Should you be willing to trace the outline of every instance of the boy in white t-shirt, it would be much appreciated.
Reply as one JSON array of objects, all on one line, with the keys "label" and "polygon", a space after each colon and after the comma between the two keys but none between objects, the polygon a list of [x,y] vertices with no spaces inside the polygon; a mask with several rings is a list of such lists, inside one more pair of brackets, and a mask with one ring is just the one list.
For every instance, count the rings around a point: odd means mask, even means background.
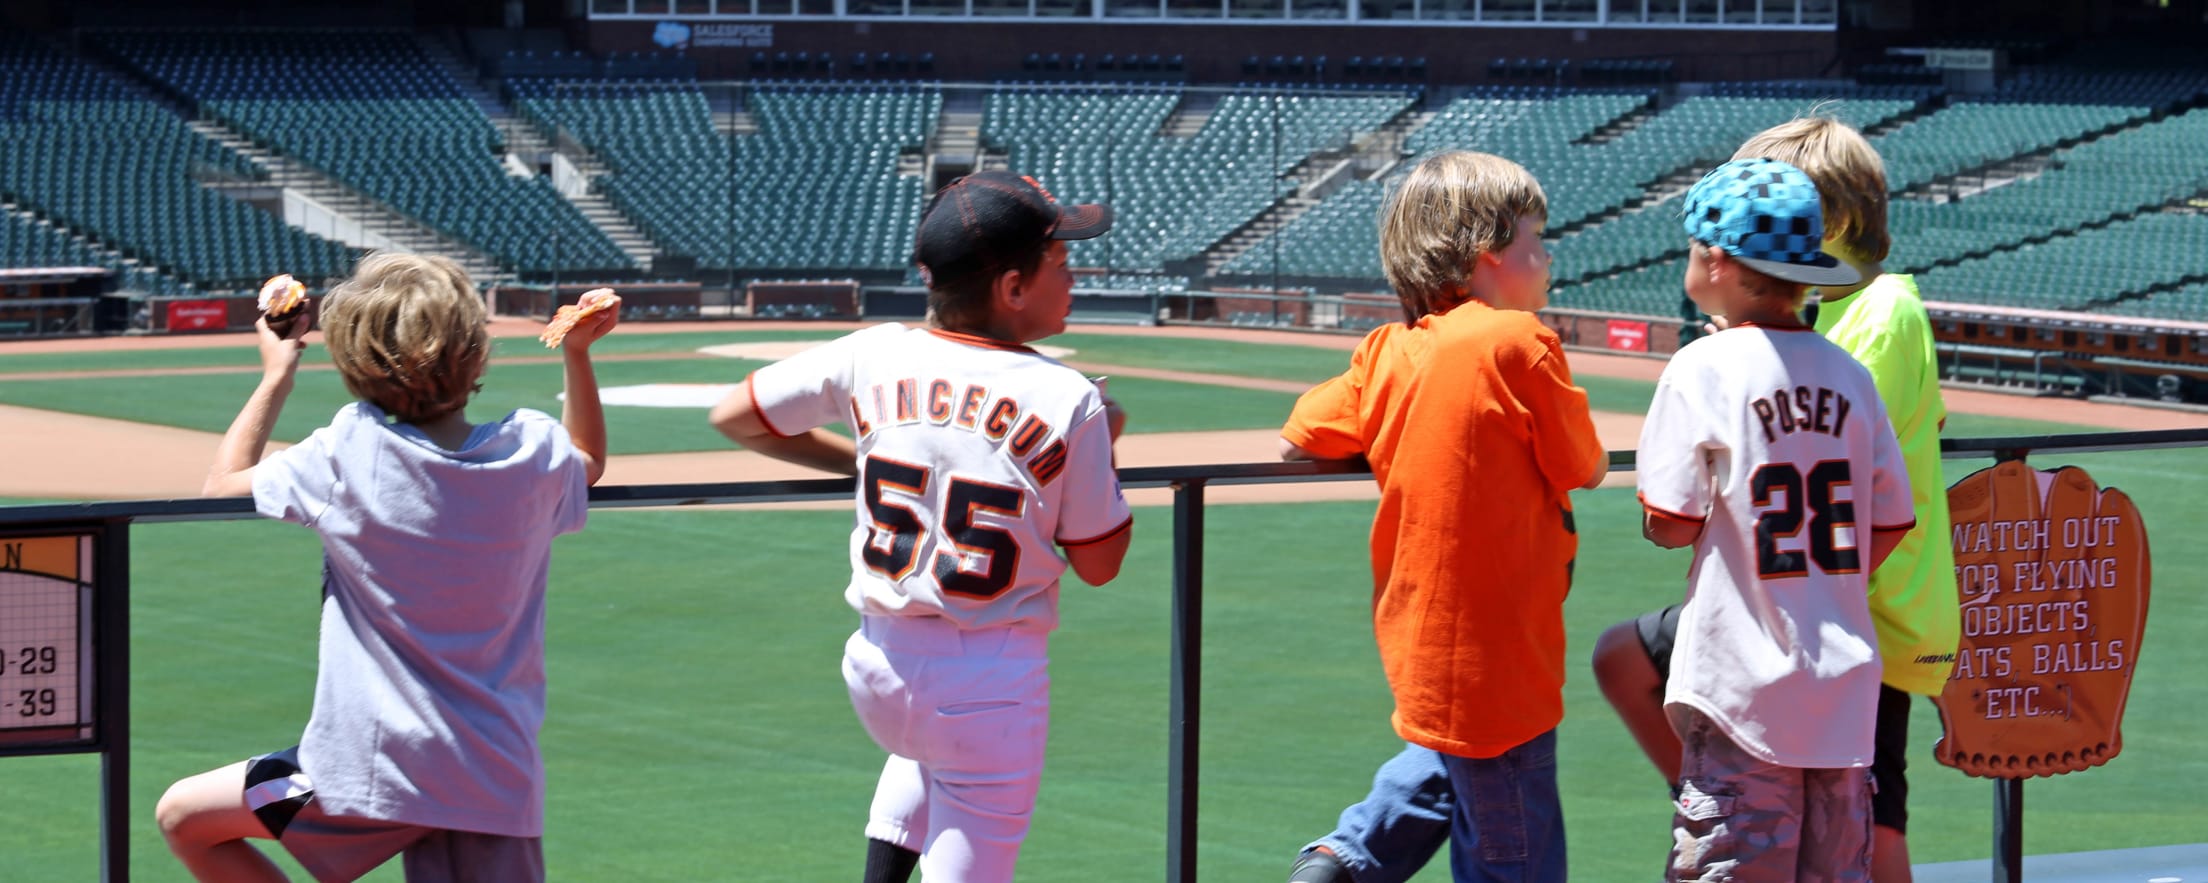
[{"label": "boy in white t-shirt", "polygon": [[290,392],[304,345],[257,323],[264,376],[221,442],[204,491],[211,496],[252,495],[261,514],[314,528],[325,549],[321,636],[313,712],[299,745],[177,781],[160,800],[156,817],[171,850],[199,881],[283,880],[282,872],[246,839],[276,839],[319,881],[353,880],[403,852],[407,880],[542,880],[543,767],[537,740],[545,708],[544,607],[551,540],[584,526],[588,488],[603,474],[607,435],[588,347],[617,324],[618,298],[606,291],[585,295],[589,303],[612,300],[568,333],[562,344],[567,392],[561,421],[525,408],[492,423],[470,424],[462,413],[485,371],[490,346],[482,300],[459,265],[439,257],[381,253],[366,258],[321,306],[326,345],[347,388],[358,398],[300,444],[262,458],[277,413]]},{"label": "boy in white t-shirt", "polygon": [[[842,674],[865,730],[889,754],[870,809],[865,883],[900,883],[917,866],[929,883],[999,883],[1011,880],[1037,795],[1049,722],[1048,633],[1057,626],[1059,579],[1069,567],[1090,586],[1114,579],[1130,541],[1131,517],[1113,468],[1112,447],[1125,419],[1102,389],[1077,372],[1025,345],[1063,331],[1072,301],[1066,242],[1106,233],[1113,214],[1102,205],[1061,205],[1033,179],[990,170],[961,178],[937,193],[921,221],[914,256],[930,286],[928,327],[884,324],[856,332],[755,372],[710,414],[715,427],[748,449],[859,478],[847,601],[862,614],[862,627],[846,642]],[[821,429],[831,423],[847,424],[854,439]]]},{"label": "boy in white t-shirt", "polygon": [[1685,287],[1696,304],[1730,326],[1681,348],[1662,373],[1640,440],[1636,464],[1646,537],[1661,547],[1695,546],[1686,603],[1681,610],[1664,707],[1685,747],[1668,880],[1715,881],[1868,880],[1870,861],[1870,765],[1881,674],[1866,579],[1915,523],[1910,486],[1893,430],[1867,369],[1798,318],[1808,286],[1850,284],[1858,272],[1819,250],[1823,234],[1818,190],[1798,168],[1770,159],[1743,159],[1720,165],[1688,192],[1684,224],[1691,240]]}]

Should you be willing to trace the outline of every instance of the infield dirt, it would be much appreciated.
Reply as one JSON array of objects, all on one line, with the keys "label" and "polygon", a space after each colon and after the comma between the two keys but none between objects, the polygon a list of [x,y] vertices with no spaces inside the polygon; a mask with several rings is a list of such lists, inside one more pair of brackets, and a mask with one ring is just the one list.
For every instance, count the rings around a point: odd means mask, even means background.
[{"label": "infield dirt", "polygon": [[[219,438],[216,434],[120,420],[0,405],[0,460],[13,466],[0,476],[0,496],[26,498],[126,499],[196,497]],[[2115,429],[2208,428],[2208,415],[2149,407],[1949,389],[1944,394],[1951,412],[2071,423]],[[755,481],[818,477],[822,474],[743,451],[614,456],[603,484],[648,484],[721,481]],[[1277,456],[1277,433],[1271,429],[1209,432],[1131,433],[1118,442],[1119,463],[1126,467],[1273,461]],[[1298,345],[1348,351],[1358,343],[1354,337],[1292,332],[1180,326],[1157,328],[1082,326],[1080,332]],[[0,344],[0,354],[252,346],[250,334],[204,336],[74,339]],[[1221,503],[1372,499],[1376,487],[1362,480],[1258,485],[1223,485],[1207,490],[1207,501]],[[1073,352],[1065,361],[1083,372],[1207,384],[1225,388],[1300,392],[1309,384],[1267,378],[1182,372],[1089,362]],[[1662,360],[1576,351],[1570,358],[1576,374],[1653,381],[1662,370]],[[1606,448],[1617,450],[1636,444],[1641,415],[1596,413],[1597,429]],[[145,374],[252,372],[252,368],[0,373],[0,381]],[[815,323],[753,323],[746,330],[814,330],[828,337],[857,326]],[[542,325],[526,319],[499,319],[492,330],[499,337],[535,337]],[[1170,501],[1168,489],[1142,489],[1128,494],[1135,505],[1162,505]],[[652,332],[727,330],[728,324],[647,325]],[[1631,473],[1615,473],[1604,486],[1630,485]],[[502,363],[552,360],[550,355],[502,359]],[[307,365],[304,370],[329,370],[327,365]],[[842,502],[798,505],[846,506]]]}]

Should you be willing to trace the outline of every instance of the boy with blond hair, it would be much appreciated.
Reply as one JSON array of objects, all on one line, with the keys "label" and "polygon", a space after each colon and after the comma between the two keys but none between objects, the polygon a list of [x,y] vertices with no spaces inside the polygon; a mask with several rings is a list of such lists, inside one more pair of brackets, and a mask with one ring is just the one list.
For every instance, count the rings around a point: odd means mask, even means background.
[{"label": "boy with blond hair", "polygon": [[1867,881],[1870,868],[1870,783],[1880,666],[1866,580],[1914,524],[1909,480],[1870,372],[1798,316],[1809,286],[1854,284],[1859,271],[1822,252],[1822,212],[1815,185],[1798,168],[1772,159],[1743,159],[1717,166],[1687,193],[1683,222],[1691,244],[1684,286],[1699,308],[1724,320],[1726,330],[1696,340],[1673,355],[1658,382],[1635,456],[1646,537],[1660,547],[1694,546],[1685,604],[1680,609],[1663,710],[1683,743],[1669,881]]},{"label": "boy with blond hair", "polygon": [[[1501,157],[1458,150],[1425,158],[1395,186],[1381,217],[1381,263],[1404,308],[1405,322],[1378,327],[1358,346],[1347,372],[1304,393],[1281,432],[1285,459],[1367,457],[1382,491],[1371,534],[1374,626],[1386,675],[1397,702],[1392,722],[1420,765],[1436,760],[1450,783],[1451,862],[1455,880],[1565,880],[1565,836],[1556,785],[1555,729],[1563,714],[1564,636],[1562,609],[1577,548],[1569,490],[1597,486],[1608,468],[1583,390],[1573,385],[1558,336],[1533,316],[1547,301],[1549,258],[1539,238],[1546,219],[1546,195],[1524,168]],[[1323,840],[1304,855],[1333,859]]]},{"label": "boy with blond hair", "polygon": [[[1894,428],[1909,474],[1916,525],[1869,581],[1869,601],[1883,667],[1873,764],[1874,878],[1878,883],[1907,883],[1912,877],[1906,842],[1906,760],[1910,694],[1936,695],[1945,687],[1959,643],[1959,611],[1951,550],[1945,540],[1949,522],[1939,450],[1939,433],[1945,418],[1929,317],[1911,276],[1882,272],[1891,241],[1887,226],[1887,185],[1881,159],[1860,132],[1831,117],[1815,116],[1790,121],[1753,136],[1736,151],[1735,159],[1769,158],[1795,165],[1815,183],[1822,206],[1823,250],[1857,272],[1859,282],[1817,287],[1816,331],[1854,356],[1871,373]],[[1671,607],[1613,627],[1598,640],[1595,665],[1600,685],[1634,736],[1669,782],[1678,780],[1681,744],[1661,709],[1678,611]]]},{"label": "boy with blond hair", "polygon": [[[1062,205],[1033,178],[990,170],[960,178],[939,192],[923,214],[913,256],[929,286],[929,326],[885,324],[858,331],[755,372],[710,413],[714,426],[744,447],[788,461],[858,476],[846,601],[862,615],[861,628],[845,642],[842,676],[865,731],[888,753],[866,824],[866,883],[902,883],[917,866],[927,883],[1003,883],[1012,879],[1038,793],[1049,724],[1048,637],[1058,623],[1060,578],[1069,569],[1093,587],[1115,579],[1130,543],[1132,518],[1113,467],[1113,449],[1125,417],[1100,386],[1026,344],[1065,331],[1072,290],[1066,242],[1105,234],[1114,218],[1106,205]],[[821,428],[840,421],[853,430],[850,439]]]},{"label": "boy with blond hair", "polygon": [[544,771],[537,740],[544,712],[544,604],[551,540],[584,526],[588,488],[604,473],[605,426],[588,347],[615,326],[618,300],[610,291],[587,294],[588,303],[612,302],[569,333],[563,344],[566,392],[561,421],[525,408],[488,424],[470,424],[463,411],[485,371],[490,347],[483,304],[462,268],[445,258],[378,253],[328,295],[321,311],[326,345],[347,388],[358,398],[301,443],[263,458],[274,422],[290,391],[304,345],[257,322],[263,377],[222,439],[204,489],[207,496],[252,496],[260,514],[312,527],[322,537],[324,591],[318,673],[311,717],[299,745],[177,781],[161,798],[155,814],[168,846],[197,880],[283,880],[283,873],[247,839],[275,839],[320,881],[352,880],[403,852],[408,880],[543,880]]}]

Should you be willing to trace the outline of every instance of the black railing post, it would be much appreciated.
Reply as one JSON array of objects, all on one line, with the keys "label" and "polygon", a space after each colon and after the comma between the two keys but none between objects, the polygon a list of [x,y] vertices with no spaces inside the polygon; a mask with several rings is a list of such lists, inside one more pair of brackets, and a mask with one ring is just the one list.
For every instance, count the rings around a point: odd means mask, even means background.
[{"label": "black railing post", "polygon": [[129,719],[130,624],[129,605],[129,519],[107,519],[98,539],[97,586],[104,592],[94,598],[94,674],[101,763],[101,880],[105,883],[126,883],[129,879],[130,791],[131,745]]},{"label": "black railing post", "polygon": [[1174,483],[1174,539],[1169,716],[1168,820],[1166,880],[1170,883],[1195,883],[1197,876],[1197,840],[1199,768],[1204,481],[1199,479]]},{"label": "black railing post", "polygon": [[[1993,826],[1993,852],[1991,868],[1993,883],[2022,883],[2023,780],[2014,778],[1995,779]],[[2029,446],[2002,444],[1995,447],[1993,456],[1997,463],[2026,460],[2030,452]]]},{"label": "black railing post", "polygon": [[1992,866],[1992,883],[2020,883],[2023,879],[2023,779],[2002,778],[1995,780],[1994,805],[1994,846]]}]

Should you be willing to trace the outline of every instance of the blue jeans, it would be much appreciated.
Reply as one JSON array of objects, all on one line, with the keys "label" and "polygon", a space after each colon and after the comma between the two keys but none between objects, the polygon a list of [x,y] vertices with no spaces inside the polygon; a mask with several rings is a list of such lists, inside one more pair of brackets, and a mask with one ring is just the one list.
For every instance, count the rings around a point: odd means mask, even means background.
[{"label": "blue jeans", "polygon": [[1362,801],[1343,809],[1336,830],[1305,848],[1327,847],[1351,872],[1358,883],[1402,883],[1416,874],[1448,842],[1455,795],[1440,755],[1431,749],[1407,743],[1403,750],[1380,766],[1375,773],[1371,790]]},{"label": "blue jeans", "polygon": [[[1401,883],[1416,874],[1445,843],[1453,844],[1451,856],[1455,881],[1561,881],[1565,879],[1565,841],[1555,775],[1555,735],[1553,730],[1493,759],[1450,757],[1413,744],[1379,767],[1366,799],[1343,810],[1337,830],[1306,848],[1325,846],[1347,866],[1358,883]],[[1469,803],[1457,799],[1459,791],[1473,796]]]}]

